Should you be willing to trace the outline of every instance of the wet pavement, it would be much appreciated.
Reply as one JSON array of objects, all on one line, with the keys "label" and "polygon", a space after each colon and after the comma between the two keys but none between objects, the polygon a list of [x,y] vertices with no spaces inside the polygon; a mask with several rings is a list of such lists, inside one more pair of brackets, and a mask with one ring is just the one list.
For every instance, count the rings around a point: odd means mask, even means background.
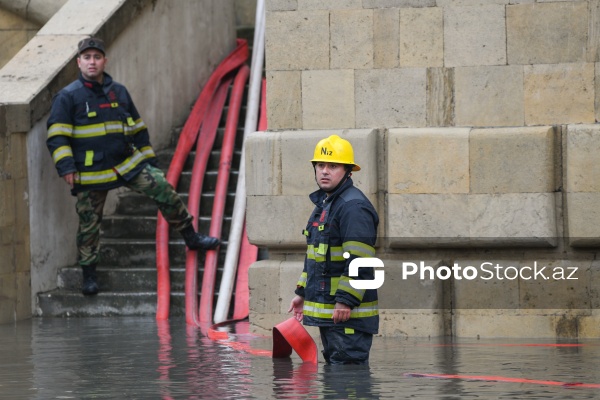
[{"label": "wet pavement", "polygon": [[[159,325],[153,317],[117,317],[113,318],[39,318],[8,325],[0,325],[0,399],[310,399],[398,399],[407,398],[432,399],[600,399],[600,340],[558,343],[544,340],[485,340],[465,339],[448,342],[443,339],[374,338],[370,367],[347,366],[339,368],[304,363],[294,354],[291,359],[275,359],[238,350],[207,338],[196,328],[186,327],[185,320],[178,317]],[[271,338],[247,334],[248,323],[240,323],[230,338],[254,349],[271,350]]]}]

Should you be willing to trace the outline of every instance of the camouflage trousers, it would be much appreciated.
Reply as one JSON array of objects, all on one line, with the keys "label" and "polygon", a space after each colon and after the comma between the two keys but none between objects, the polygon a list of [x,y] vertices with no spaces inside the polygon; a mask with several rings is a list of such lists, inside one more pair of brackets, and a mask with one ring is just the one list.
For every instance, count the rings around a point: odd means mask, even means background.
[{"label": "camouflage trousers", "polygon": [[[154,200],[164,218],[174,229],[179,231],[192,223],[193,218],[179,195],[167,180],[162,170],[147,164],[138,175],[128,182],[124,182],[124,186],[149,197]],[[97,265],[99,257],[99,250],[100,228],[103,217],[103,211],[108,192],[108,190],[102,191],[84,191],[77,194],[76,210],[79,217],[79,226],[76,240],[79,254],[79,266]]]}]

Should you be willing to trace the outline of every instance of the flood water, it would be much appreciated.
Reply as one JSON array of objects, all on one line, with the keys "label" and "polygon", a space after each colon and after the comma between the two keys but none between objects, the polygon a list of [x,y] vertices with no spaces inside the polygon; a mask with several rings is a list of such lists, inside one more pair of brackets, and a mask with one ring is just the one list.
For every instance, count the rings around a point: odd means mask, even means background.
[{"label": "flood water", "polygon": [[[0,399],[348,399],[575,399],[600,398],[600,341],[561,342],[530,340],[467,340],[375,338],[369,367],[347,366],[331,368],[320,361],[318,365],[303,363],[295,353],[291,359],[276,359],[239,350],[207,338],[196,328],[187,327],[184,319],[175,318],[160,325],[151,317],[119,317],[115,318],[39,318],[8,325],[0,325]],[[248,323],[239,323],[229,340],[243,343],[253,349],[271,350],[272,338],[247,334]]]}]

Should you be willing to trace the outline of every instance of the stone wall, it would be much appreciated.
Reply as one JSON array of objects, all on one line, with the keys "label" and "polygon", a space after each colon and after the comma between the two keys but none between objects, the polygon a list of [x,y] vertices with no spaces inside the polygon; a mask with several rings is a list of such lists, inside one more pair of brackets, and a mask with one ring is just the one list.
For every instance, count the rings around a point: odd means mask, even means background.
[{"label": "stone wall", "polygon": [[[316,188],[309,160],[317,140],[335,132],[352,141],[357,161],[364,168],[352,176],[359,187],[374,201],[381,218],[377,256],[385,261],[386,282],[380,290],[383,335],[444,336],[600,337],[598,306],[600,302],[596,255],[600,241],[600,215],[597,156],[600,150],[600,126],[595,124],[600,109],[599,64],[600,1],[499,0],[267,0],[266,57],[268,131],[252,135],[247,144],[248,230],[252,242],[269,248],[270,259],[257,263],[251,270],[251,318],[256,330],[267,329],[284,319],[302,264],[304,246],[301,233],[311,208],[307,194]],[[401,275],[407,263],[422,263],[438,271],[454,266],[494,266],[502,267],[503,279],[423,279]],[[529,276],[535,265],[544,271],[575,271],[574,280]],[[261,278],[270,274],[279,276],[278,288]]]}]

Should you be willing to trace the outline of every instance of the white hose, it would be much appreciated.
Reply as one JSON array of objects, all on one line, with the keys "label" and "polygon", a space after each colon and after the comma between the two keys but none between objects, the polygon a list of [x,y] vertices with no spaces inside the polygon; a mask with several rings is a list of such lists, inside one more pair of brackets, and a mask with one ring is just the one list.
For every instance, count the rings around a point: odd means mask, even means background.
[{"label": "white hose", "polygon": [[264,56],[265,12],[265,0],[257,0],[254,38],[251,65],[249,91],[244,131],[244,137],[234,204],[223,273],[214,314],[214,323],[220,323],[227,319],[239,257],[240,246],[245,217],[246,199],[245,174],[245,138],[248,134],[256,131],[258,122],[258,115],[262,83],[262,75]]}]

